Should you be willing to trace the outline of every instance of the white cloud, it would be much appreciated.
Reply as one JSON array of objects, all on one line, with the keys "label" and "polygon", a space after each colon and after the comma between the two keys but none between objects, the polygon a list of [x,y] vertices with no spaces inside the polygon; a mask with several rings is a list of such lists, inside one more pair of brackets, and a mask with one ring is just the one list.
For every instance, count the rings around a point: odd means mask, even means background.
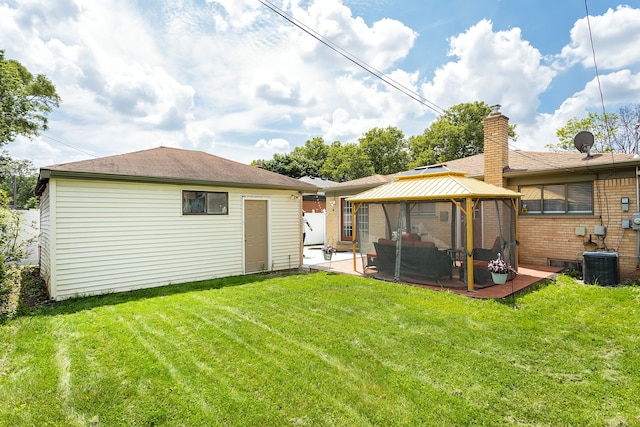
[{"label": "white cloud", "polygon": [[207,3],[217,4],[221,6],[222,10],[216,11],[219,13],[213,13],[217,28],[224,31],[231,28],[238,29],[246,28],[252,24],[253,24],[259,15],[259,13],[256,9],[262,6],[257,2],[253,2],[238,0],[207,0]]},{"label": "white cloud", "polygon": [[[562,49],[561,53],[557,58],[556,67],[565,68],[579,63],[586,68],[594,68],[594,62],[593,51],[595,50],[598,67],[602,70],[614,70],[640,64],[640,49],[638,49],[638,34],[640,34],[640,9],[635,9],[628,6],[619,6],[614,10],[609,8],[605,14],[598,16],[591,16],[588,22],[586,17],[581,19],[576,22],[570,32],[571,38],[570,44]],[[593,38],[593,50],[591,44],[591,38]],[[589,26],[590,24],[592,37],[590,35]]]},{"label": "white cloud", "polygon": [[[296,5],[292,5],[293,17],[330,41],[334,45],[352,54],[357,58],[379,70],[385,71],[400,59],[405,58],[413,46],[418,34],[400,21],[386,18],[375,22],[370,27],[361,17],[353,17],[350,9],[339,0],[316,0],[306,9]],[[303,47],[301,52],[308,61],[320,58],[324,64],[326,58],[333,58],[333,62],[340,68],[353,69],[353,65],[344,59],[340,59],[334,53],[302,31],[291,32],[291,41]]]},{"label": "white cloud", "polygon": [[255,145],[255,147],[262,152],[271,154],[276,153],[283,153],[289,151],[290,145],[288,141],[284,139],[279,138],[275,138],[270,140],[260,139]]},{"label": "white cloud", "polygon": [[446,63],[436,71],[433,81],[423,85],[422,92],[425,98],[433,101],[445,109],[463,102],[483,101],[492,104],[501,104],[510,117],[518,121],[531,120],[539,104],[538,96],[547,89],[555,74],[551,68],[543,64],[540,52],[523,39],[519,28],[494,32],[491,21],[483,20],[463,33],[451,38],[449,55],[458,58],[455,62]]},{"label": "white cloud", "polygon": [[188,124],[185,130],[187,139],[191,144],[193,148],[204,151],[209,152],[213,151],[215,144],[215,133],[209,129],[205,127],[192,124]]}]

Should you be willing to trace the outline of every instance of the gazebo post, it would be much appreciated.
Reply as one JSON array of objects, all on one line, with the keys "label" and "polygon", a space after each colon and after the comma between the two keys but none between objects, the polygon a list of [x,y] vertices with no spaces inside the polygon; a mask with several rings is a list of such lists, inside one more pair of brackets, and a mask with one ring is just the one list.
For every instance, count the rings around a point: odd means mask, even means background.
[{"label": "gazebo post", "polygon": [[467,289],[470,293],[474,291],[474,280],[473,257],[473,201],[471,197],[467,197],[466,200],[465,212],[466,216],[466,238],[467,246],[466,250],[467,260],[466,274],[467,282]]},{"label": "gazebo post", "polygon": [[357,271],[357,263],[356,259],[357,253],[357,246],[356,239],[360,237],[357,234],[357,228],[356,219],[357,213],[362,206],[362,202],[359,203],[351,202],[352,210],[351,208],[352,222],[352,242],[353,264],[353,271]]},{"label": "gazebo post", "polygon": [[394,281],[399,282],[400,280],[401,255],[402,247],[402,228],[404,212],[406,211],[406,201],[400,201],[400,208],[398,217],[397,230],[396,252],[395,265]]}]

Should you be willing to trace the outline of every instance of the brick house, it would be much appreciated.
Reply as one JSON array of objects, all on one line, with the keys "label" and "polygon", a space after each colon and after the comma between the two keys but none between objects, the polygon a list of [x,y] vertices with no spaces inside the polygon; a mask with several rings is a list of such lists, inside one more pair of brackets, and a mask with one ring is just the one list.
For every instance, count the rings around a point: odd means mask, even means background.
[{"label": "brick house", "polygon": [[[621,278],[636,279],[640,276],[638,268],[640,237],[632,220],[634,212],[640,212],[638,178],[640,159],[633,154],[609,153],[586,154],[578,152],[533,152],[508,149],[508,117],[499,112],[495,112],[485,119],[484,153],[448,162],[444,166],[450,169],[466,172],[468,177],[520,192],[522,197],[518,211],[518,263],[538,265],[577,266],[582,262],[582,252],[614,252],[618,255]],[[395,176],[374,176],[332,186],[325,189],[327,200],[327,238],[336,242],[339,249],[351,249],[350,209],[346,200],[350,196],[394,180]]]}]

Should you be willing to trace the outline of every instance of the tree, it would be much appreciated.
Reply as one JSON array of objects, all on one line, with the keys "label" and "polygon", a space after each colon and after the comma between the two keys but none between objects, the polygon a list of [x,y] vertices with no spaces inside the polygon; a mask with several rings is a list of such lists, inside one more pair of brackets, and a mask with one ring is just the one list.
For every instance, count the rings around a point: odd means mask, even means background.
[{"label": "tree", "polygon": [[[471,156],[484,152],[484,120],[491,112],[491,107],[483,102],[478,101],[471,103],[464,103],[456,105],[448,109],[432,123],[430,127],[426,129],[422,135],[411,137],[408,142],[412,158],[411,167],[415,167],[434,164]],[[509,135],[512,139],[516,139],[515,125],[509,125]]]},{"label": "tree", "polygon": [[21,64],[16,60],[5,59],[4,50],[0,50],[0,146],[15,140],[16,136],[20,135],[31,138],[37,136],[40,132],[48,129],[48,121],[47,116],[54,107],[59,107],[60,99],[52,82],[45,76],[41,74],[34,76]]},{"label": "tree", "polygon": [[374,128],[365,133],[359,140],[360,146],[371,162],[376,174],[391,174],[407,170],[410,157],[407,148],[407,143],[401,130],[391,126],[384,129]]},{"label": "tree", "polygon": [[329,148],[321,137],[317,137],[305,142],[304,146],[296,147],[291,153],[283,154],[275,153],[272,160],[265,160],[253,161],[252,164],[260,164],[263,169],[291,177],[295,178],[299,178],[303,176],[321,177],[320,170],[328,156]]},{"label": "tree", "polygon": [[617,131],[614,136],[614,151],[626,153],[634,153],[638,154],[638,145],[640,142],[640,103],[637,103],[621,107],[618,112]]},{"label": "tree", "polygon": [[304,146],[299,146],[295,147],[292,153],[296,158],[305,159],[305,163],[304,174],[300,176],[320,177],[320,169],[328,157],[329,147],[324,143],[324,139],[321,137],[316,137],[305,142]]},{"label": "tree", "polygon": [[548,144],[544,146],[553,151],[575,151],[574,139],[577,134],[582,131],[590,131],[594,136],[594,144],[591,150],[595,152],[615,151],[630,152],[622,150],[616,150],[610,142],[618,130],[618,115],[614,114],[609,114],[589,113],[586,118],[581,118],[575,117],[568,120],[565,126],[556,130],[556,135],[558,138],[559,142],[555,144]]},{"label": "tree", "polygon": [[338,141],[334,141],[329,148],[327,159],[322,167],[320,172],[321,176],[334,181],[340,182],[352,180],[373,175],[375,171],[372,163],[362,148],[362,147],[356,144],[347,144],[343,145]]},{"label": "tree", "polygon": [[[32,162],[29,160],[15,160],[9,157],[6,151],[0,155],[0,189],[5,191],[11,201],[11,207],[24,208],[32,208],[36,207],[38,203],[34,193],[37,180],[37,174]],[[14,190],[15,188],[16,197],[14,201]]]}]

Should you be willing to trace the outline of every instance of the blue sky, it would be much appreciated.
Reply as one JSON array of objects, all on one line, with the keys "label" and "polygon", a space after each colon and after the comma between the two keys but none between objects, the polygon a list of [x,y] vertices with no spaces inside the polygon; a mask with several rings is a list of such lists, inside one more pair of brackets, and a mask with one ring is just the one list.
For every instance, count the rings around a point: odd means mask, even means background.
[{"label": "blue sky", "polygon": [[[0,46],[6,57],[19,60],[33,72],[46,74],[55,84],[64,102],[50,117],[50,130],[34,140],[20,139],[6,147],[14,158],[30,158],[37,167],[146,149],[162,145],[201,150],[244,163],[286,152],[314,137],[351,144],[372,127],[398,126],[407,137],[422,133],[437,116],[435,112],[379,81],[269,10],[258,0],[112,0],[108,1],[85,0],[0,0]],[[441,108],[478,100],[502,105],[502,111],[517,128],[519,138],[511,148],[538,151],[555,142],[555,130],[572,117],[583,117],[590,111],[603,112],[595,73],[584,0],[455,0],[446,2],[425,0],[270,0],[273,4],[350,53]],[[589,0],[587,4],[606,112],[615,112],[620,106],[640,102],[640,0],[623,2]]]}]

